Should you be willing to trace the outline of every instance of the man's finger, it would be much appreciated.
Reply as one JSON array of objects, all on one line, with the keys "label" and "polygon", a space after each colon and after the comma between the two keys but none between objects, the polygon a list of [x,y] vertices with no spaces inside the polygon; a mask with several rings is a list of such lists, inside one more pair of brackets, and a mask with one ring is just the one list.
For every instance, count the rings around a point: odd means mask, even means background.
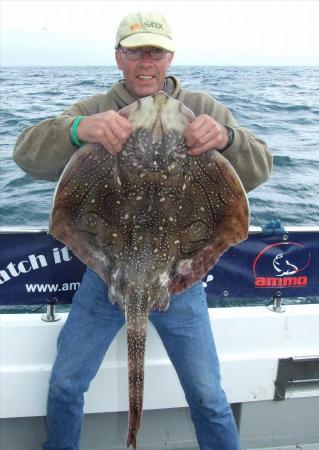
[{"label": "man's finger", "polygon": [[132,124],[129,121],[129,120],[122,116],[118,114],[116,118],[116,122],[119,127],[126,133],[131,134],[131,133],[133,130]]},{"label": "man's finger", "polygon": [[110,131],[116,140],[122,144],[125,142],[130,134],[131,130],[131,126],[129,127],[128,128],[126,124],[119,124],[114,121],[114,122],[110,124]]}]

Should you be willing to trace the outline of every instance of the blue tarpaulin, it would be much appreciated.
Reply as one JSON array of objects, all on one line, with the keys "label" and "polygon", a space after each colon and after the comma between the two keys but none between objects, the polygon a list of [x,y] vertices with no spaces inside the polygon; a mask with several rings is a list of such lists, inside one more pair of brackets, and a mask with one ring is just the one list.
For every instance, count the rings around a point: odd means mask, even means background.
[{"label": "blue tarpaulin", "polygon": [[[279,290],[282,297],[306,297],[319,295],[319,231],[286,231],[279,229],[273,234],[269,231],[251,233],[247,240],[233,247],[222,256],[217,264],[204,279],[206,292],[209,298],[218,298],[228,296],[232,298],[272,298]],[[44,232],[2,232],[0,236],[0,304],[41,304],[52,301],[70,303],[82,277],[85,267],[68,248]]]}]

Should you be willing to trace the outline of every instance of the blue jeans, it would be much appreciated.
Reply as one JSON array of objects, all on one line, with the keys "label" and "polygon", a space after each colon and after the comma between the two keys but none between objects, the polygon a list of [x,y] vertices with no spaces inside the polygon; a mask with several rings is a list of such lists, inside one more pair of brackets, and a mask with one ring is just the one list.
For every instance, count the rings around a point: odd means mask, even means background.
[{"label": "blue jeans", "polygon": [[[52,371],[48,399],[46,424],[48,440],[43,445],[43,450],[78,450],[83,416],[83,393],[88,390],[90,382],[94,378],[113,339],[124,323],[123,314],[117,305],[113,306],[108,300],[107,287],[93,271],[87,269],[81,284],[74,297],[71,311],[59,337],[57,358]],[[210,324],[204,290],[200,282],[181,294],[172,296],[169,308],[166,312],[151,311],[149,318],[155,327],[162,340],[176,371],[188,402],[198,441],[201,450],[240,450],[237,430],[232,411],[220,384],[220,369]]]}]

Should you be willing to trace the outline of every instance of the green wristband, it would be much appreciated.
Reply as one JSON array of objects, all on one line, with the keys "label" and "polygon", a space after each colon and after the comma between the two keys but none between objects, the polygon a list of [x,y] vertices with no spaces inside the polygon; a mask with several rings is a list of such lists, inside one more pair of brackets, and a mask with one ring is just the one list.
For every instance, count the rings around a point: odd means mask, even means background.
[{"label": "green wristband", "polygon": [[71,135],[72,141],[77,147],[81,147],[84,143],[77,138],[77,129],[79,125],[79,124],[84,117],[85,116],[78,116],[73,122],[71,128]]}]

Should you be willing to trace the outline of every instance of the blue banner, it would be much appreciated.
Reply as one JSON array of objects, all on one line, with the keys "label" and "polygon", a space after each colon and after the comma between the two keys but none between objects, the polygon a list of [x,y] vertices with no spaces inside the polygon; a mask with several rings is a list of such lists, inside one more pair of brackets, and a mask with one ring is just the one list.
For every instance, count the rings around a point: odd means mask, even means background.
[{"label": "blue banner", "polygon": [[46,233],[18,232],[20,233],[0,234],[0,304],[11,305],[18,304],[22,305],[41,304],[53,301],[58,301],[64,303],[70,303],[75,292],[81,280],[85,267],[83,263],[79,261],[69,249]]},{"label": "blue banner", "polygon": [[[319,295],[319,232],[313,231],[286,232],[272,236],[265,236],[261,233],[251,234],[247,240],[233,247],[222,256],[217,264],[203,280],[208,298],[219,298],[227,296],[234,298],[264,298],[271,299],[279,290],[282,297],[306,297]],[[82,277],[85,267],[68,248],[44,232],[0,233],[0,304],[5,305],[24,304],[41,304],[53,301],[70,303]]]},{"label": "blue banner", "polygon": [[205,280],[207,285],[206,290],[208,297],[213,298],[227,296],[234,298],[264,298],[271,299],[277,292],[282,297],[307,297],[319,295],[319,232],[297,231],[271,236],[265,236],[261,233],[255,234],[250,234],[247,240],[229,249],[220,259],[218,263],[208,275]]}]

